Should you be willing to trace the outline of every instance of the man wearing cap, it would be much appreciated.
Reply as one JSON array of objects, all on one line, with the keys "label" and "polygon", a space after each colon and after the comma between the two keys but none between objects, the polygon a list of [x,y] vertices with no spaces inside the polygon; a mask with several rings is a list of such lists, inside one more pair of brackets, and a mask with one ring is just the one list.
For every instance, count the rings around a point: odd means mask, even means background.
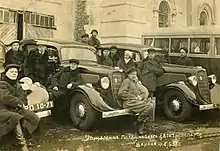
[{"label": "man wearing cap", "polygon": [[97,40],[98,31],[95,29],[94,28],[91,32],[91,35],[89,39],[88,40],[88,44],[96,48],[97,50],[100,46],[100,42],[98,38]]},{"label": "man wearing cap", "polygon": [[111,59],[113,63],[113,67],[116,67],[119,60],[119,57],[117,53],[117,47],[115,46],[110,46],[109,50],[110,48],[110,52],[109,56]]},{"label": "man wearing cap", "polygon": [[192,60],[193,59],[188,58],[187,54],[188,52],[189,51],[185,48],[181,48],[180,51],[181,56],[180,57],[177,61],[176,64],[181,65],[190,66],[194,66],[194,64]]},{"label": "man wearing cap", "polygon": [[[64,97],[64,98],[68,97],[68,90],[78,86],[78,85],[83,83],[81,78],[79,68],[78,70],[79,60],[75,59],[71,59],[69,60],[70,66],[66,67],[65,67],[52,77],[51,81],[51,85],[49,86],[50,98],[54,100],[55,106],[54,111],[57,109],[55,109],[57,106],[57,108],[64,104],[61,100],[66,100],[64,99],[59,99]],[[57,114],[59,114],[58,112]]]},{"label": "man wearing cap", "polygon": [[10,43],[11,49],[5,53],[5,62],[3,66],[5,67],[10,64],[16,64],[20,66],[22,70],[23,66],[23,65],[25,57],[24,51],[23,53],[20,49],[19,50],[20,46],[19,41],[17,40],[15,40]]},{"label": "man wearing cap", "polygon": [[157,77],[162,75],[164,70],[163,69],[160,63],[155,60],[155,50],[154,48],[150,48],[149,50],[148,48],[148,57],[144,59],[138,64],[137,68],[138,70],[138,74],[144,86],[146,86],[149,91],[151,97],[153,97],[153,95],[156,89],[156,79]]},{"label": "man wearing cap", "polygon": [[44,44],[39,44],[37,49],[30,52],[27,58],[26,65],[25,64],[26,70],[26,76],[31,77],[31,79],[35,82],[39,82],[44,85],[47,80],[49,72],[48,67],[48,63],[49,57],[47,49],[47,46],[43,45]]},{"label": "man wearing cap", "polygon": [[87,34],[83,34],[81,37],[81,42],[85,44],[90,44],[88,43],[89,37],[89,35]]},{"label": "man wearing cap", "polygon": [[104,49],[102,52],[102,55],[97,57],[99,57],[98,61],[99,60],[98,62],[103,65],[104,65],[108,66],[113,67],[113,62],[111,58],[109,56],[109,50],[108,49]]},{"label": "man wearing cap", "polygon": [[[5,67],[5,69],[3,79],[0,83],[0,137],[14,130],[15,130],[16,137],[18,141],[18,145],[20,145],[22,150],[22,151],[26,151],[28,150],[25,138],[24,139],[23,131],[24,129],[25,130],[30,133],[33,133],[37,128],[40,120],[38,116],[33,112],[30,111],[23,108],[23,105],[27,105],[27,102],[25,93],[21,85],[17,82],[18,78],[18,76],[19,66],[15,64],[10,64]],[[23,127],[23,130],[22,129],[21,127]]]},{"label": "man wearing cap", "polygon": [[132,67],[135,67],[135,63],[132,58],[132,52],[128,50],[127,49],[124,53],[124,57],[119,60],[117,64],[117,68],[118,66],[119,68],[124,70],[125,71]]},{"label": "man wearing cap", "polygon": [[137,119],[138,125],[138,133],[141,135],[145,133],[146,124],[151,124],[154,120],[155,101],[148,98],[149,93],[146,87],[143,86],[139,80],[137,76],[137,72],[135,67],[131,67],[126,71],[127,77],[122,83],[120,86],[118,93],[119,98],[122,100],[122,104],[123,108],[129,109],[133,112],[135,113],[139,113],[139,115]]}]

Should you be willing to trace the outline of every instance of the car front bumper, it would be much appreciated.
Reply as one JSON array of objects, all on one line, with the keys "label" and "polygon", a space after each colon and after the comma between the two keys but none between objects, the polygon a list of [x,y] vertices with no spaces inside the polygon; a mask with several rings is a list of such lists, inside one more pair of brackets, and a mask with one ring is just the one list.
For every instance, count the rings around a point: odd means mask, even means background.
[{"label": "car front bumper", "polygon": [[220,105],[214,104],[208,104],[204,105],[199,105],[199,110],[203,111],[201,110],[207,110],[220,108]]}]

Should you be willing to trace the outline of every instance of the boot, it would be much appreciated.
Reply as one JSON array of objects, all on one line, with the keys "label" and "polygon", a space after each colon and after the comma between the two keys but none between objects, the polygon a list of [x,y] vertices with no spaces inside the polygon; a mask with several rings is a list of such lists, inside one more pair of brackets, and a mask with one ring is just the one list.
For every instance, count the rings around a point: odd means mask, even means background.
[{"label": "boot", "polygon": [[146,133],[145,130],[145,122],[140,122],[138,125],[138,130],[137,130],[139,135],[142,135]]},{"label": "boot", "polygon": [[29,151],[27,147],[26,140],[22,131],[22,129],[20,124],[19,122],[16,126],[15,131],[16,138],[18,141],[18,145],[21,146],[21,151]]}]

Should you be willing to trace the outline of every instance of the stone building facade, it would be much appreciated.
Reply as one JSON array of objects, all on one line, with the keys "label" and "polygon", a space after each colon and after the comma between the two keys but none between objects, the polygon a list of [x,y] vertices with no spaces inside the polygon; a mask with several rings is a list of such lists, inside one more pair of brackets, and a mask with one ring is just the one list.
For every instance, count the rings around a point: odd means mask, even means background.
[{"label": "stone building facade", "polygon": [[90,18],[94,17],[95,18],[92,23],[92,26],[88,26],[90,27],[97,28],[100,32],[100,37],[102,42],[120,42],[137,43],[141,43],[141,37],[142,33],[146,33],[149,31],[154,30],[158,28],[174,27],[175,28],[186,28],[190,26],[205,26],[220,25],[220,0],[96,0],[92,4],[92,0],[88,0],[88,13],[90,14]]}]

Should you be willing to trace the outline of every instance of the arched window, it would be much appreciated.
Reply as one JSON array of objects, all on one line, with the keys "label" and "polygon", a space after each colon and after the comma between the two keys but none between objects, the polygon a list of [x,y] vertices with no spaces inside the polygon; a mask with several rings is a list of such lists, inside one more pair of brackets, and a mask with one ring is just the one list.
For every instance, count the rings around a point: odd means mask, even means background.
[{"label": "arched window", "polygon": [[169,16],[170,8],[168,2],[164,1],[162,1],[159,6],[159,27],[168,27],[169,25]]},{"label": "arched window", "polygon": [[200,14],[200,26],[203,26],[208,25],[208,14],[204,9]]}]

